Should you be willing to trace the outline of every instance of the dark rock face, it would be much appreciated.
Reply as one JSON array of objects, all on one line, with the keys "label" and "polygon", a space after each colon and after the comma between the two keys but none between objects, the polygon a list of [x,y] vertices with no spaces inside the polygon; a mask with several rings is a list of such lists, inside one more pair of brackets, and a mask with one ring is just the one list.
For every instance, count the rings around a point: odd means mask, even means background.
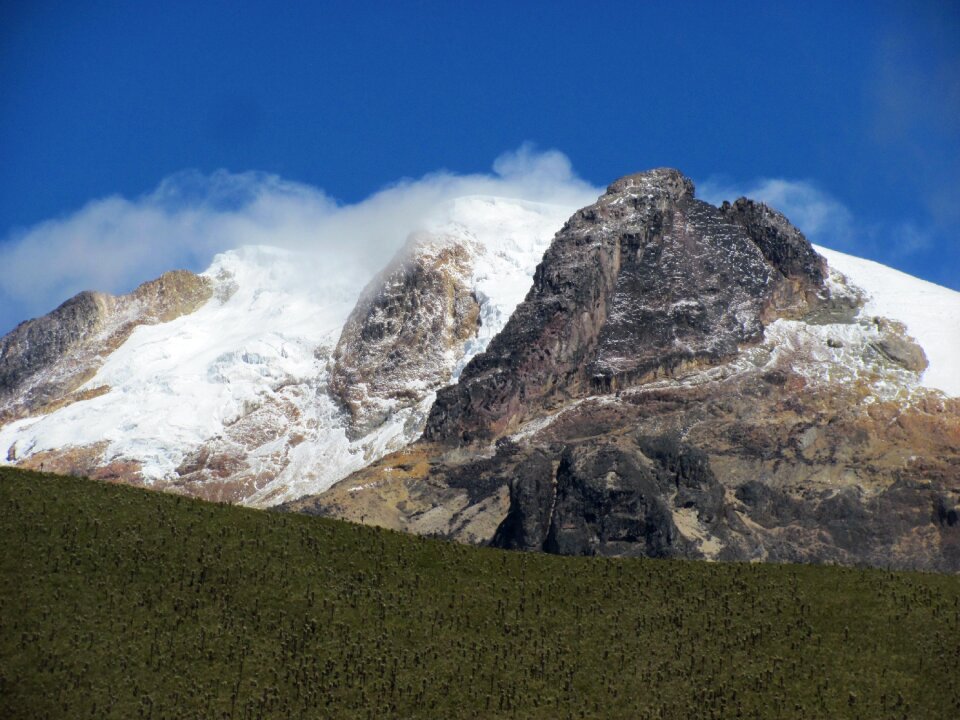
[{"label": "dark rock face", "polygon": [[773,265],[784,277],[804,280],[813,288],[822,286],[827,274],[826,261],[817,254],[802,233],[790,223],[784,215],[764,204],[742,197],[732,204],[725,202],[720,207],[720,214],[730,222],[738,224],[744,229],[761,251],[765,259]]},{"label": "dark rock face", "polygon": [[494,546],[510,549],[527,550],[543,550],[553,524],[554,508],[557,496],[555,464],[547,453],[538,450],[526,462],[519,464],[509,485],[510,493],[509,512],[497,529],[492,542]]},{"label": "dark rock face", "polygon": [[[676,170],[662,169],[627,177],[615,182],[595,204],[577,212],[557,235],[536,272],[532,289],[502,332],[467,366],[458,384],[439,393],[425,430],[426,439],[459,444],[499,436],[530,415],[568,398],[610,391],[697,364],[715,363],[735,355],[742,345],[761,338],[765,320],[775,318],[785,298],[795,306],[797,293],[787,280],[813,295],[823,282],[823,263],[803,237],[781,216],[761,206],[745,206],[742,214],[729,217],[716,208],[693,197],[693,184]],[[763,224],[749,233],[744,226],[748,209]]]},{"label": "dark rock face", "polygon": [[554,471],[548,455],[538,451],[510,483],[510,510],[491,541],[494,546],[510,549],[541,550],[558,554],[669,557],[702,557],[696,545],[682,535],[674,522],[674,508],[689,509],[715,532],[721,532],[723,491],[703,454],[670,436],[640,437],[614,443],[584,443],[564,448]]},{"label": "dark rock face", "polygon": [[457,352],[466,340],[476,335],[479,324],[479,305],[468,284],[469,252],[463,246],[447,244],[435,246],[413,243],[369,284],[346,323],[334,353],[334,364],[331,375],[331,390],[351,417],[350,435],[354,439],[370,432],[400,407],[416,404],[435,388],[449,381],[451,372],[445,355]]},{"label": "dark rock face", "polygon": [[692,183],[674,170],[657,170],[620,179],[596,203],[576,213],[555,238],[537,270],[532,288],[505,328],[465,369],[457,384],[439,392],[421,441],[349,478],[326,494],[292,503],[288,509],[362,519],[355,507],[389,526],[507,548],[573,554],[665,556],[747,561],[827,562],[960,572],[960,401],[921,389],[908,378],[927,364],[922,352],[894,323],[861,316],[861,294],[838,281],[825,285],[826,263],[779,212],[744,199],[718,209],[694,199]]}]

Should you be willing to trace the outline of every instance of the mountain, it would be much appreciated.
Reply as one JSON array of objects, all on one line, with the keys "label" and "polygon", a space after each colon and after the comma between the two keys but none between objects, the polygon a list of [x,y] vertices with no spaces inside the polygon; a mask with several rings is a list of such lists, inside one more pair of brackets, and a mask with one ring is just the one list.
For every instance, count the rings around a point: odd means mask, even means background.
[{"label": "mountain", "polygon": [[123,299],[86,293],[0,339],[0,445],[9,463],[105,478],[238,503],[329,515],[478,543],[559,553],[841,562],[945,570],[960,570],[960,372],[955,355],[960,343],[960,295],[860,259],[813,247],[780,212],[745,198],[716,207],[696,199],[693,183],[676,170],[662,169],[620,178],[592,205],[579,210],[502,198],[462,197],[438,209],[362,290],[321,257],[257,246],[224,253],[203,274],[176,273],[183,290],[158,294],[149,283]]},{"label": "mountain", "polygon": [[[0,458],[22,466],[90,476],[190,494],[207,499],[263,506],[322,491],[349,473],[419,437],[436,389],[454,380],[465,363],[486,346],[521,301],[541,255],[572,208],[494,197],[462,197],[437,209],[386,268],[364,288],[355,286],[322,256],[267,247],[247,247],[219,255],[201,276],[179,270],[118,299],[101,293],[82,293],[45,317],[22,324],[0,342]],[[183,285],[160,293],[176,280]]]},{"label": "mountain", "polygon": [[336,516],[504,547],[562,553],[850,563],[960,571],[960,400],[926,385],[957,392],[956,342],[960,295],[866,262],[828,252],[833,268],[779,212],[744,198],[718,208],[695,199],[692,182],[674,170],[658,170],[620,179],[593,205],[577,212],[558,233],[537,270],[530,293],[487,349],[467,365],[456,383],[439,391],[421,440],[361,470],[322,495],[288,504],[288,509]]}]

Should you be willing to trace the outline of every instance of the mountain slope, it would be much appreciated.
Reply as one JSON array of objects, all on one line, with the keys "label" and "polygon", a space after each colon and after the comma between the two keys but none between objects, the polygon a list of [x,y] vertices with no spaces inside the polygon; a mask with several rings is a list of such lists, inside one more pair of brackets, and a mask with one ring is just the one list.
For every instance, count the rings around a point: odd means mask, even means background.
[{"label": "mountain slope", "polygon": [[960,362],[957,357],[960,346],[960,293],[919,279],[869,260],[858,258],[822,247],[816,247],[817,251],[827,259],[831,267],[846,277],[849,285],[860,289],[865,294],[865,304],[860,314],[894,320],[903,323],[908,335],[914,338],[924,351],[929,365],[921,374],[921,384],[926,387],[939,390],[952,397],[960,397]]},{"label": "mountain slope", "polygon": [[[933,344],[933,366],[902,323],[871,314],[891,307],[884,294],[934,293],[929,287],[834,254],[834,259],[870,288],[864,291],[828,265],[780,213],[744,199],[716,208],[694,199],[692,183],[675,171],[658,170],[617,181],[595,205],[579,211],[558,233],[535,277],[532,290],[487,352],[471,361],[456,384],[441,391],[429,417],[423,440],[358,472],[319,497],[305,498],[287,507],[477,542],[569,554],[644,555],[761,560],[824,561],[960,571],[960,400],[924,386],[926,376],[950,389],[955,361]],[[960,309],[959,294],[939,289],[933,310],[914,302],[907,321],[927,338],[931,319]]]},{"label": "mountain slope", "polygon": [[44,317],[22,323],[0,341],[0,425],[31,414],[48,412],[107,386],[95,386],[79,396],[72,394],[93,375],[108,354],[124,343],[138,326],[167,322],[196,309],[211,297],[211,288],[208,280],[185,271],[172,271],[151,282],[144,283],[130,294],[118,297],[96,292],[82,292]]},{"label": "mountain slope", "polygon": [[0,716],[11,720],[36,717],[159,718],[163,717],[362,718],[372,717],[667,718],[954,717],[960,707],[959,578],[843,568],[567,558],[494,551],[336,522],[215,505],[130,488],[0,468],[0,527],[6,550],[0,558]]},{"label": "mountain slope", "polygon": [[[220,255],[197,280],[207,293],[180,317],[136,309],[114,314],[128,319],[121,334],[92,310],[90,323],[106,340],[81,343],[82,356],[55,338],[91,332],[82,327],[74,332],[63,314],[82,303],[107,303],[106,296],[86,294],[25,328],[53,327],[52,340],[31,341],[45,352],[46,376],[68,375],[72,383],[47,386],[43,403],[17,373],[21,366],[40,367],[38,359],[0,353],[0,376],[8,410],[0,427],[0,460],[180,491],[210,499],[266,505],[320,490],[373,460],[418,438],[435,390],[455,378],[461,367],[497,333],[522,298],[540,256],[570,208],[492,197],[462,197],[440,208],[400,253],[391,270],[373,279],[362,297],[401,302],[409,291],[419,292],[419,306],[411,305],[399,325],[422,334],[422,343],[410,346],[405,336],[394,349],[408,358],[395,366],[391,392],[369,388],[365,372],[384,382],[385,347],[372,344],[370,313],[382,311],[385,303],[357,304],[361,291],[318,256],[265,247],[245,248]],[[470,319],[440,346],[419,312],[430,303],[436,305],[435,323],[453,322],[456,308],[445,305],[445,284],[456,276],[461,298],[471,303]],[[17,347],[20,329],[4,339],[5,347]],[[444,258],[456,256],[459,266],[454,273]],[[400,295],[389,289],[399,281]]]}]

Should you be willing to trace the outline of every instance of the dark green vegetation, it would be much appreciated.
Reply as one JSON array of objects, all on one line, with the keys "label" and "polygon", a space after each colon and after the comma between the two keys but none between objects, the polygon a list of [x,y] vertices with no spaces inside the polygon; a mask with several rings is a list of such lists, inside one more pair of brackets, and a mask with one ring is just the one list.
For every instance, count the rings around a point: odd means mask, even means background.
[{"label": "dark green vegetation", "polygon": [[0,563],[0,717],[237,718],[515,717],[520,718],[854,717],[873,718],[958,717],[960,709],[960,577],[825,567],[715,564],[673,561],[581,559],[480,549],[315,518],[252,511],[88,481],[0,469]]}]

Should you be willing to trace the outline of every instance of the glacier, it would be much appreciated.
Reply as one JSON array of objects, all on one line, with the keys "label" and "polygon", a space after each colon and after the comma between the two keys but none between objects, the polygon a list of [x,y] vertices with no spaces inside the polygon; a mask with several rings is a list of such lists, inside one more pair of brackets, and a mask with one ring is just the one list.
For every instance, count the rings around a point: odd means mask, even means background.
[{"label": "glacier", "polygon": [[[109,388],[107,392],[39,416],[24,418],[0,428],[0,446],[19,461],[38,453],[107,442],[102,462],[136,461],[143,484],[162,486],[176,481],[191,453],[208,444],[241,456],[253,484],[235,501],[263,507],[321,491],[361,467],[418,438],[434,396],[430,392],[414,407],[401,409],[366,437],[348,440],[343,412],[328,392],[329,363],[341,331],[363,288],[316,255],[266,246],[248,246],[217,255],[203,275],[214,283],[213,297],[199,310],[164,324],[139,326],[80,389]],[[555,232],[577,207],[490,196],[464,196],[442,204],[416,233],[430,242],[460,242],[471,253],[471,286],[480,304],[480,326],[476,335],[449,359],[452,379],[501,329],[530,286],[532,275]],[[243,436],[237,429],[256,412],[260,427]]]}]

